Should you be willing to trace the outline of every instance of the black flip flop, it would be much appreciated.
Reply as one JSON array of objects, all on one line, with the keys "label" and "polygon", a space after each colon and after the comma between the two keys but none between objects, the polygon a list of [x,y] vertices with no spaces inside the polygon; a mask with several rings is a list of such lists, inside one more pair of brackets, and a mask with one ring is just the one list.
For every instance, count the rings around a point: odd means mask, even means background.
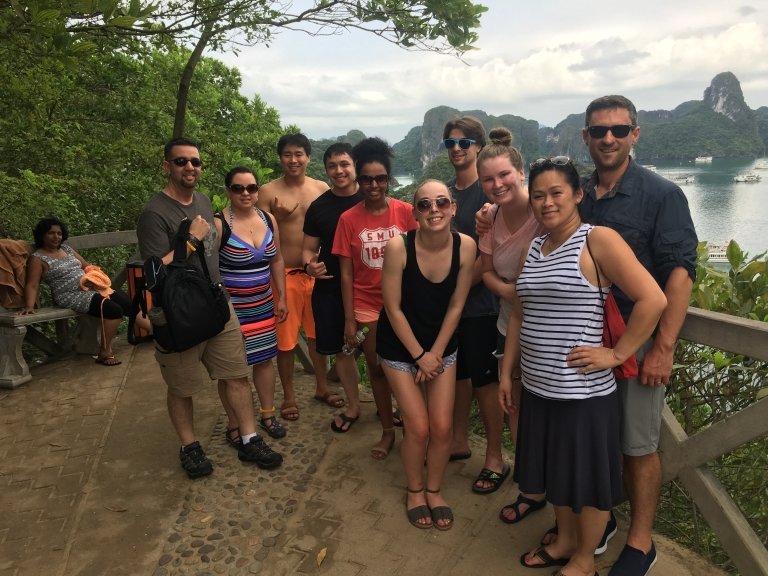
[{"label": "black flip flop", "polygon": [[340,426],[337,425],[335,419],[332,421],[330,426],[333,431],[337,433],[345,433],[349,431],[354,423],[358,420],[358,417],[348,417],[345,413],[341,413],[336,416],[342,420],[342,425]]},{"label": "black flip flop", "polygon": [[[549,568],[555,566],[564,566],[569,562],[570,558],[564,558],[556,559],[552,557],[546,551],[542,545],[531,553],[525,552],[520,558],[521,565],[528,568]],[[525,559],[530,555],[543,561],[541,564],[528,564]]]}]

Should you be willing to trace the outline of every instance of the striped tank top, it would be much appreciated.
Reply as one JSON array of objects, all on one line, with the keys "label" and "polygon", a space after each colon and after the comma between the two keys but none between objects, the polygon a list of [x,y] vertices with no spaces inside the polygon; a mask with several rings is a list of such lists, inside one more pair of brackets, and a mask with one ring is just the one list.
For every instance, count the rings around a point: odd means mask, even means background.
[{"label": "striped tank top", "polygon": [[577,368],[566,365],[566,356],[574,346],[602,346],[603,314],[600,298],[604,298],[609,288],[597,289],[582,274],[579,261],[592,225],[583,224],[568,240],[544,257],[541,251],[548,235],[537,238],[532,242],[522,271],[517,282],[517,293],[523,305],[523,319],[520,336],[522,380],[526,389],[542,397],[559,400],[572,400],[607,395],[615,390],[616,383],[611,369],[599,369],[586,374],[577,374]]}]

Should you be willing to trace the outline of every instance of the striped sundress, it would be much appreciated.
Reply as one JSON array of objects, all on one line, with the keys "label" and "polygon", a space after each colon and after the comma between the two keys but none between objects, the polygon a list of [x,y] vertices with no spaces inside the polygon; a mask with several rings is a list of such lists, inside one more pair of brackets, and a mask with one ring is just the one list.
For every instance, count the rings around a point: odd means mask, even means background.
[{"label": "striped sundress", "polygon": [[[245,341],[248,366],[270,360],[277,355],[276,323],[271,282],[270,262],[277,252],[272,231],[267,220],[268,216],[258,209],[257,211],[267,226],[267,232],[260,247],[255,247],[242,240],[233,231],[220,251],[220,272],[238,318]],[[232,215],[230,210],[230,229],[232,220]]]}]

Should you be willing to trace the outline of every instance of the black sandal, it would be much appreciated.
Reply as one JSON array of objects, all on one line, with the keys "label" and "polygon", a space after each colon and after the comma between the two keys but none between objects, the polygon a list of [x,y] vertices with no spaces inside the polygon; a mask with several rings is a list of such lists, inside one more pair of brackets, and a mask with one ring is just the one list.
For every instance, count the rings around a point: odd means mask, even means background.
[{"label": "black sandal", "polygon": [[[432,515],[430,509],[426,504],[417,506],[411,509],[407,509],[407,494],[406,497],[406,514],[409,521],[414,527],[421,529],[431,529],[434,525],[432,521],[428,524],[420,523],[419,520],[432,519]],[[423,492],[425,489],[418,489],[416,490],[406,487],[407,492],[415,494]]]},{"label": "black sandal", "polygon": [[279,439],[286,436],[286,429],[280,424],[275,415],[260,419],[260,427],[271,437],[275,439]]},{"label": "black sandal", "polygon": [[[238,450],[242,445],[242,441],[238,427],[226,429],[225,434],[225,440],[228,445]],[[234,432],[234,437],[232,436]]]},{"label": "black sandal", "polygon": [[[514,524],[519,522],[526,518],[529,515],[545,507],[547,503],[545,499],[538,501],[519,494],[518,495],[517,499],[511,504],[505,506],[500,510],[499,517],[501,521],[507,524]],[[512,510],[515,514],[515,519],[511,520],[506,517],[504,513],[505,510]],[[520,507],[521,503],[529,507],[521,514]]]},{"label": "black sandal", "polygon": [[[437,506],[429,510],[431,511],[432,525],[437,529],[443,531],[451,529],[454,523],[454,516],[451,508],[445,505],[441,506]],[[440,489],[434,490],[426,489],[426,492],[430,494],[436,494],[440,493]],[[442,520],[447,520],[448,522],[442,525],[438,522]]]}]

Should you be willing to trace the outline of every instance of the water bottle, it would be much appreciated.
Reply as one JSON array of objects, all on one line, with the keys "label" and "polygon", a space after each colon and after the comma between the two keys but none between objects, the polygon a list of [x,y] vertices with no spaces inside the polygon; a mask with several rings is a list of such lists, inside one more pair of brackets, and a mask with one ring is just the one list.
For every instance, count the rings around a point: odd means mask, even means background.
[{"label": "water bottle", "polygon": [[345,344],[342,349],[343,353],[347,355],[352,355],[355,351],[364,341],[369,330],[368,327],[364,326],[356,332],[355,337],[356,345],[352,346]]}]

